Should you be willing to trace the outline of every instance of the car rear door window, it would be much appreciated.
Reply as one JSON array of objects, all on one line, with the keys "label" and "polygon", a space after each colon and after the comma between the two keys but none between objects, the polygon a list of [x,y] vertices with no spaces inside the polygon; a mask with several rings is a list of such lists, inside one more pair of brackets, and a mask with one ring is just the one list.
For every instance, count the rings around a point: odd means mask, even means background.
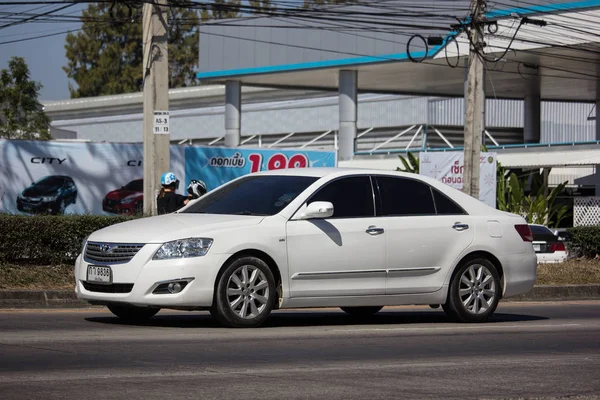
[{"label": "car rear door window", "polygon": [[334,207],[334,213],[332,218],[349,218],[370,217],[374,217],[374,207],[372,186],[370,177],[366,176],[356,176],[352,177],[342,178],[326,184],[323,188],[319,189],[317,193],[310,198],[309,202],[320,201],[324,201],[331,202]]},{"label": "car rear door window", "polygon": [[403,216],[432,215],[436,214],[433,197],[429,185],[414,179],[378,176],[377,181],[380,196],[381,214],[385,216]]},{"label": "car rear door window", "polygon": [[462,215],[466,214],[463,208],[456,203],[448,197],[436,189],[432,188],[437,214],[442,215]]}]

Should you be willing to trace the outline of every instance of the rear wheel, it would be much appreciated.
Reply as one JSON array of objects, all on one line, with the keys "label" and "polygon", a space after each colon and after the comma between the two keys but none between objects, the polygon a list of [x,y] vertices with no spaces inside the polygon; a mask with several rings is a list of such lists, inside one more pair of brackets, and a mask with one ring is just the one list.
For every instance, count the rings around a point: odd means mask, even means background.
[{"label": "rear wheel", "polygon": [[353,316],[360,317],[364,317],[373,315],[380,311],[383,307],[384,306],[365,306],[361,307],[340,307],[343,311]]},{"label": "rear wheel", "polygon": [[493,313],[497,307],[501,294],[500,278],[495,265],[488,260],[483,258],[478,258],[463,263],[458,269],[453,278],[449,289],[447,301],[443,306],[444,311],[453,319],[457,319],[462,322],[485,322]]},{"label": "rear wheel", "polygon": [[274,276],[266,263],[261,259],[249,256],[236,259],[227,266],[219,278],[212,307],[210,311],[212,316],[223,325],[230,327],[256,327],[262,325],[270,314],[276,303],[277,295]]},{"label": "rear wheel", "polygon": [[122,319],[132,321],[137,321],[146,320],[152,317],[161,310],[158,308],[136,307],[138,306],[123,305],[111,304],[107,306],[110,311],[116,316]]}]

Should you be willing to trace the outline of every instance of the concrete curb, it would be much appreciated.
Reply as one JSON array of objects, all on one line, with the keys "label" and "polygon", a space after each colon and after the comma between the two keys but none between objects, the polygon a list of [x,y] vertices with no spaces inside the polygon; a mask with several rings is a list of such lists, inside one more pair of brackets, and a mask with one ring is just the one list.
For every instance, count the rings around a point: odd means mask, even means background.
[{"label": "concrete curb", "polygon": [[[46,308],[50,309],[63,308],[87,308],[92,307],[88,302],[77,299],[74,290],[0,290],[0,309],[33,309]],[[535,286],[532,291],[526,294],[509,298],[503,301],[509,302],[538,301],[594,300],[600,300],[600,284],[592,284],[588,285],[571,285],[555,286],[551,285]]]},{"label": "concrete curb", "polygon": [[600,300],[600,284],[588,284],[586,285],[546,285],[534,286],[533,290],[528,293],[506,299],[506,301],[554,301],[577,300]]},{"label": "concrete curb", "polygon": [[91,306],[86,301],[78,300],[73,290],[0,290],[0,309],[5,309],[20,308],[24,309],[33,308],[86,308]]}]

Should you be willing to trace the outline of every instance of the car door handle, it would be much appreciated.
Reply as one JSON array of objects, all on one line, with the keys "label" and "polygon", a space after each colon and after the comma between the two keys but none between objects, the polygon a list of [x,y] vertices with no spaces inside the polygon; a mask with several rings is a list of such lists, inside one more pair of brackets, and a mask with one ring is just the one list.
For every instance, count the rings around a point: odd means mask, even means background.
[{"label": "car door handle", "polygon": [[452,226],[455,230],[459,231],[463,231],[469,228],[469,225],[467,224],[465,224],[457,222]]},{"label": "car door handle", "polygon": [[385,232],[383,228],[379,228],[374,226],[370,226],[365,232],[371,235],[379,235]]}]

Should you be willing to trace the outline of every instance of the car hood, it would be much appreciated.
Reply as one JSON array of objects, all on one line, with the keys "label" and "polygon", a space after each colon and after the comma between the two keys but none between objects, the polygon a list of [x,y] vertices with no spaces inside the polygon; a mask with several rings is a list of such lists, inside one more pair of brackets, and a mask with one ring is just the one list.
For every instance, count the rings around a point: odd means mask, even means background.
[{"label": "car hood", "polygon": [[42,185],[38,186],[34,185],[28,187],[22,192],[22,196],[27,197],[51,196],[58,194],[58,188],[54,187],[50,187]]},{"label": "car hood", "polygon": [[116,200],[121,200],[131,195],[138,195],[142,196],[143,194],[144,193],[133,191],[117,189],[108,193],[106,196],[107,199]]},{"label": "car hood", "polygon": [[261,216],[245,216],[208,214],[176,213],[159,216],[142,218],[113,225],[94,232],[89,236],[88,241],[120,243],[161,243],[182,238],[208,236],[215,231],[239,227],[255,225],[261,222],[265,218]]}]

